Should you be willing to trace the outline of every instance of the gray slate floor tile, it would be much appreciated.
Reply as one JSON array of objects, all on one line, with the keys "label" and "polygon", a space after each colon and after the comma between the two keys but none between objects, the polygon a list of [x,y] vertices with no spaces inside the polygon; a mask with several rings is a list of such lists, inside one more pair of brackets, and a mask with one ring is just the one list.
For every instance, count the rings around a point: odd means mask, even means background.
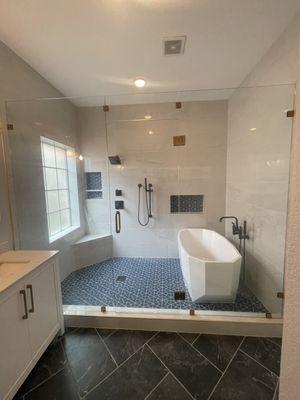
[{"label": "gray slate floor tile", "polygon": [[62,342],[65,350],[70,368],[75,379],[79,387],[80,395],[82,396],[92,389],[97,384],[109,374],[109,373],[117,367],[95,329],[77,329],[79,330],[72,331],[65,336]]},{"label": "gray slate floor tile", "polygon": [[193,399],[186,391],[176,380],[170,373],[166,377],[157,387],[151,394],[147,399],[148,400],[191,400]]},{"label": "gray slate floor tile", "polygon": [[124,330],[119,330],[114,333],[105,339],[105,343],[109,349],[117,363],[119,365],[138,350],[142,346],[153,336],[155,335],[155,332],[144,331]]},{"label": "gray slate floor tile", "polygon": [[276,344],[270,341],[269,339],[265,338],[247,337],[243,343],[241,349],[260,363],[267,368],[278,375],[279,375],[280,371],[280,366],[281,348]]},{"label": "gray slate floor tile", "polygon": [[167,374],[167,370],[153,353],[149,350],[147,346],[144,346],[106,379],[102,384],[98,386],[91,392],[87,395],[86,400],[101,400],[143,400],[162,379]]},{"label": "gray slate floor tile", "polygon": [[61,371],[26,395],[25,394],[24,400],[79,400],[77,392],[75,383],[72,375],[69,369],[66,368]]},{"label": "gray slate floor tile", "polygon": [[273,400],[273,396],[276,388],[277,380],[276,375],[270,372],[240,351],[238,352],[233,361],[232,361],[213,394],[210,400]]},{"label": "gray slate floor tile", "polygon": [[193,346],[212,362],[215,365],[220,369],[224,371],[237,349],[241,342],[243,337],[239,336],[219,335],[212,335],[202,334],[193,345]]},{"label": "gray slate floor tile", "polygon": [[176,333],[160,333],[149,342],[149,346],[175,376],[196,399],[206,399],[211,392],[221,375],[221,373],[214,367],[201,355],[187,343]]}]

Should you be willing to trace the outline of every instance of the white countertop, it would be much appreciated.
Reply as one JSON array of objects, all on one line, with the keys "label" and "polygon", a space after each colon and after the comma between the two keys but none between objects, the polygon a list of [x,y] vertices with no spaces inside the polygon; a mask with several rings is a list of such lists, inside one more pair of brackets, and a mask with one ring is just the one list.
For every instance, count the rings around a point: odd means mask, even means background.
[{"label": "white countertop", "polygon": [[32,251],[7,251],[0,254],[0,293],[8,288],[13,285],[25,276],[45,262],[55,256],[59,251]]}]

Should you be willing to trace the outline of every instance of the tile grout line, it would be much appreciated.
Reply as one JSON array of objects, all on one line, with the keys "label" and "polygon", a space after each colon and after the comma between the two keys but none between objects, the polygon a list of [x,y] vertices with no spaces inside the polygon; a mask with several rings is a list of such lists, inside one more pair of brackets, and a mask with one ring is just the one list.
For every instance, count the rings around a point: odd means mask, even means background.
[{"label": "tile grout line", "polygon": [[164,376],[157,384],[158,385],[155,385],[153,389],[148,393],[144,399],[145,400],[147,400],[150,396],[159,386],[170,374],[168,371]]},{"label": "tile grout line", "polygon": [[190,343],[180,335],[181,338],[194,350],[205,359],[209,362],[209,364],[219,371],[222,375],[223,371],[221,370],[212,362],[197,349],[193,346],[194,345]]},{"label": "tile grout line", "polygon": [[36,389],[38,388],[45,383],[54,377],[65,369],[69,367],[67,362],[67,364],[56,372],[51,375],[47,378],[42,381],[38,384],[23,394],[23,395],[24,400],[26,396],[31,393]]},{"label": "tile grout line", "polygon": [[176,332],[179,336],[190,344],[193,345],[199,337],[201,334],[197,334],[197,337],[191,342],[189,342],[181,335],[185,332]]},{"label": "tile grout line", "polygon": [[238,352],[244,341],[246,337],[244,336],[236,350],[233,355],[223,372],[209,396],[207,400],[210,400],[213,394],[221,381],[225,375],[227,371],[233,360]]},{"label": "tile grout line", "polygon": [[264,337],[266,338],[263,338],[270,342],[274,345],[275,345],[281,348],[282,346],[282,345],[277,343],[272,340],[273,339],[277,339],[275,338]]},{"label": "tile grout line", "polygon": [[159,332],[155,332],[152,336],[131,355],[119,365],[105,377],[97,384],[87,393],[85,395],[83,398],[87,398],[85,397],[90,394],[93,391],[112,375],[114,373],[120,368],[130,359],[139,351],[145,346],[146,346],[149,341],[156,336]]},{"label": "tile grout line", "polygon": [[276,373],[272,371],[267,367],[262,364],[246,352],[244,350],[240,349],[241,352],[248,357],[254,361],[259,365],[265,369],[269,372],[273,374],[278,378],[280,377]]},{"label": "tile grout line", "polygon": [[[112,331],[109,335],[105,336],[106,337],[101,339],[103,339],[103,340],[108,338],[112,336],[117,330],[118,329],[112,329]],[[95,328],[97,331],[102,329],[102,328]],[[101,334],[99,335],[102,337]],[[106,328],[103,328],[103,330],[104,329]]]},{"label": "tile grout line", "polygon": [[278,399],[279,397],[279,378],[277,382],[277,383],[273,396],[272,400],[275,400],[275,396],[276,396],[278,390]]},{"label": "tile grout line", "polygon": [[146,345],[149,349],[156,357],[164,366],[167,370],[180,385],[186,392],[191,398],[191,399],[195,400],[194,396],[191,394],[183,384],[176,376],[167,366],[154,351],[149,345],[148,342]]},{"label": "tile grout line", "polygon": [[[65,365],[54,373],[50,375],[50,376],[43,380],[39,383],[23,394],[23,399],[25,399],[25,395],[26,396],[33,391],[56,375],[62,371],[66,368],[69,368],[70,371],[70,369],[67,357],[66,356],[63,346],[61,342],[61,339],[59,339],[58,342],[65,357],[66,363]],[[48,348],[47,349],[48,351]]]},{"label": "tile grout line", "polygon": [[[60,341],[61,347],[67,363],[67,366],[73,379],[74,385],[74,390],[75,388],[77,398],[80,400],[82,397],[80,394],[80,388],[79,384],[69,363],[69,361],[66,350],[65,351],[65,346],[63,345],[63,341],[66,335],[66,333],[65,332],[63,336],[62,336]],[[77,327],[70,332],[71,333],[75,331],[79,331],[77,330],[82,329],[84,328],[79,328]]]},{"label": "tile grout line", "polygon": [[201,335],[202,334],[198,334],[195,340],[191,343],[193,347],[194,344],[198,339]]},{"label": "tile grout line", "polygon": [[117,368],[118,366],[118,365],[115,359],[110,350],[104,341],[104,340],[101,336],[97,329],[95,328],[97,334],[101,341],[111,357],[114,362],[116,366]]}]

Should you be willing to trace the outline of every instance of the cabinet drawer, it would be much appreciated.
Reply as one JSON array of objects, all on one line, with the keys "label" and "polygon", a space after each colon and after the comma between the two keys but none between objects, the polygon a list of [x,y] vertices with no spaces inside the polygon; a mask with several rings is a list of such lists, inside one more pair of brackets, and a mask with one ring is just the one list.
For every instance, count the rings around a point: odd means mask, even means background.
[{"label": "cabinet drawer", "polygon": [[25,314],[24,302],[24,298],[20,291],[20,290],[24,290],[24,287],[18,287],[7,299],[0,304],[0,372],[0,398],[5,399],[7,395],[13,387],[16,382],[17,378],[21,377],[27,370],[32,358],[29,337],[29,319],[22,319]]},{"label": "cabinet drawer", "polygon": [[59,323],[57,302],[54,267],[55,269],[55,264],[51,263],[44,268],[27,282],[26,287],[29,315],[29,329],[30,341],[32,352],[32,358],[34,358],[39,352],[44,343],[52,332],[59,329]]}]

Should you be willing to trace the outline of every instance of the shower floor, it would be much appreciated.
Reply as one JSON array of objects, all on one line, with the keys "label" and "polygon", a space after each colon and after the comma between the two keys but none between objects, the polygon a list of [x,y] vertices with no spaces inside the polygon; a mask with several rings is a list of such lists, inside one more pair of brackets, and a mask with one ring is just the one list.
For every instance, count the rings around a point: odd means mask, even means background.
[{"label": "shower floor", "polygon": [[[256,312],[268,312],[264,306],[247,287],[240,285],[235,303],[198,303],[192,302],[183,280],[179,259],[169,258],[113,258],[103,262],[83,268],[70,274],[62,283],[63,305],[84,305],[107,306],[143,308],[184,309],[223,311]],[[185,300],[174,300],[174,291],[185,291]]]}]

